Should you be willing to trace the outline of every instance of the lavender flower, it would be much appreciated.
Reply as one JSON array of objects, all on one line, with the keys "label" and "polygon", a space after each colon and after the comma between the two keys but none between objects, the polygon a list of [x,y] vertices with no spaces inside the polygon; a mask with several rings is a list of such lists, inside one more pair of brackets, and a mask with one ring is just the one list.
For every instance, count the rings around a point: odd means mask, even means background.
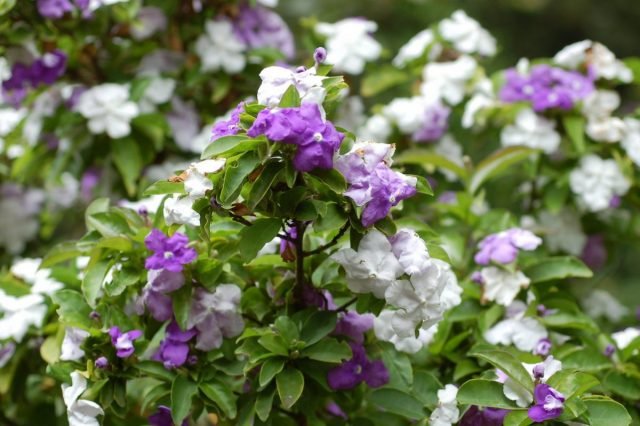
[{"label": "lavender flower", "polygon": [[479,250],[474,259],[477,264],[484,265],[488,265],[491,261],[502,264],[508,264],[514,261],[518,254],[519,250],[525,250],[530,251],[535,249],[541,244],[542,240],[529,231],[518,228],[511,228],[511,229],[495,234],[490,235],[479,242]]},{"label": "lavender flower", "polygon": [[421,127],[413,133],[412,138],[417,142],[426,142],[435,141],[442,137],[448,128],[448,119],[451,112],[451,109],[439,103],[436,103],[426,108],[423,123]]},{"label": "lavender flower", "polygon": [[326,404],[325,409],[332,416],[340,418],[344,420],[348,420],[348,416],[346,414],[338,404],[333,401],[331,401]]},{"label": "lavender flower", "polygon": [[342,314],[339,318],[335,328],[332,334],[346,336],[351,338],[355,342],[361,344],[364,342],[364,333],[373,328],[375,316],[371,313],[359,314],[353,311],[349,311]]},{"label": "lavender flower", "polygon": [[189,263],[196,259],[197,253],[193,248],[187,247],[189,241],[187,236],[180,233],[176,233],[170,237],[167,236],[158,229],[153,229],[149,235],[145,238],[145,244],[148,249],[154,251],[154,254],[148,257],[145,262],[145,268],[150,270],[165,269],[172,272],[181,272],[184,265]]},{"label": "lavender flower", "polygon": [[39,12],[41,16],[51,19],[59,19],[63,17],[65,13],[73,12],[74,8],[72,4],[69,0],[38,0],[37,3],[38,12]]},{"label": "lavender flower", "polygon": [[562,394],[553,388],[546,384],[541,383],[536,385],[534,392],[535,404],[528,411],[529,418],[535,422],[541,423],[547,420],[553,419],[558,417],[562,414],[565,398]]},{"label": "lavender flower", "polygon": [[551,341],[547,338],[543,338],[538,341],[538,342],[534,350],[534,354],[538,355],[545,356],[549,355],[552,345]]},{"label": "lavender flower", "polygon": [[100,180],[102,172],[98,168],[94,167],[91,167],[86,170],[82,176],[80,184],[80,192],[82,197],[86,202],[90,201],[93,197],[93,190],[98,184]]},{"label": "lavender flower", "polygon": [[184,276],[181,272],[174,272],[164,269],[159,270],[150,270],[148,274],[148,284],[144,287],[142,295],[139,301],[138,311],[139,315],[143,313],[145,304],[155,320],[163,322],[169,320],[173,315],[173,310],[172,299],[167,294],[182,287],[185,281]]},{"label": "lavender flower", "polygon": [[385,385],[389,380],[389,374],[384,364],[381,360],[371,361],[367,359],[365,349],[361,344],[350,343],[353,355],[350,360],[345,362],[329,371],[327,379],[329,386],[335,390],[345,390],[352,389],[364,381],[369,386],[373,388]]},{"label": "lavender flower", "polygon": [[329,169],[333,168],[333,158],[344,138],[344,134],[337,131],[331,122],[324,120],[323,115],[318,105],[314,103],[303,103],[300,107],[271,110],[267,109],[261,111],[252,126],[247,133],[250,137],[255,137],[264,133],[270,140],[287,144],[293,144],[298,146],[293,162],[294,166],[298,171],[307,172],[316,168]]},{"label": "lavender flower", "polygon": [[210,143],[224,136],[228,136],[237,134],[240,129],[239,122],[240,124],[240,115],[244,110],[245,102],[240,102],[233,111],[229,119],[220,121],[215,124],[213,128]]},{"label": "lavender flower", "polygon": [[109,363],[107,358],[103,356],[101,356],[95,360],[95,367],[99,369],[105,369],[108,367]]},{"label": "lavender flower", "polygon": [[610,357],[615,353],[615,346],[611,344],[609,344],[605,347],[604,354],[605,356]]},{"label": "lavender flower", "polygon": [[133,343],[133,341],[141,337],[143,333],[141,330],[132,330],[124,333],[123,334],[118,326],[114,326],[108,331],[111,338],[112,343],[116,349],[116,353],[119,358],[127,358],[133,354],[135,350]]},{"label": "lavender flower", "polygon": [[238,311],[240,302],[241,291],[238,286],[231,284],[221,284],[216,287],[215,292],[211,293],[199,287],[195,290],[190,309],[188,325],[189,328],[195,327],[198,332],[196,348],[204,351],[208,351],[222,346],[223,337],[234,337],[241,333],[244,327],[244,323]]},{"label": "lavender flower", "polygon": [[14,64],[11,71],[11,77],[2,82],[3,96],[7,102],[17,107],[22,101],[26,95],[29,88],[35,88],[42,84],[50,85],[63,75],[66,68],[67,56],[63,51],[57,49],[52,52],[46,53],[28,65],[20,62]]},{"label": "lavender flower", "polygon": [[410,197],[416,194],[416,179],[404,175],[394,171],[384,164],[380,164],[376,168],[371,176],[369,183],[371,190],[371,195],[372,199],[367,203],[362,212],[362,224],[367,227],[382,219],[387,216],[392,207],[397,205],[401,201]]},{"label": "lavender flower", "polygon": [[184,331],[181,330],[177,322],[173,321],[167,326],[165,337],[161,343],[158,351],[154,354],[153,359],[164,363],[165,368],[170,369],[182,366],[186,363],[189,357],[189,341],[198,334],[194,328]]},{"label": "lavender flower", "polygon": [[295,54],[294,38],[288,26],[278,14],[266,8],[259,6],[242,5],[239,9],[239,13],[233,22],[233,31],[237,38],[241,40],[250,48],[273,48],[282,52],[287,59],[292,59]]},{"label": "lavender flower", "polygon": [[319,47],[315,49],[314,54],[314,60],[317,66],[325,62],[327,56],[327,52],[325,48],[323,47]]},{"label": "lavender flower", "polygon": [[[154,414],[148,417],[148,421],[150,426],[174,426],[170,408],[162,405],[160,405],[157,410]],[[188,419],[184,419],[180,426],[188,426]]]},{"label": "lavender flower", "polygon": [[476,406],[471,406],[466,412],[460,420],[459,425],[462,426],[502,426],[504,422],[504,419],[509,412],[508,410],[489,407],[482,409]]}]

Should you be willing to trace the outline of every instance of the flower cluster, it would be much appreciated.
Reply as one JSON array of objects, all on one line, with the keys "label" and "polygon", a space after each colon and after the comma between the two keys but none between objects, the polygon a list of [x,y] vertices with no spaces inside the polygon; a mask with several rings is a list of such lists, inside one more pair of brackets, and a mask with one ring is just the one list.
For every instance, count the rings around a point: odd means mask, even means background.
[{"label": "flower cluster", "polygon": [[66,69],[67,55],[62,51],[57,49],[47,53],[27,64],[20,62],[13,63],[9,78],[4,78],[0,75],[2,82],[3,96],[5,101],[18,107],[26,95],[29,88],[36,88],[41,85],[51,85],[63,75]]}]

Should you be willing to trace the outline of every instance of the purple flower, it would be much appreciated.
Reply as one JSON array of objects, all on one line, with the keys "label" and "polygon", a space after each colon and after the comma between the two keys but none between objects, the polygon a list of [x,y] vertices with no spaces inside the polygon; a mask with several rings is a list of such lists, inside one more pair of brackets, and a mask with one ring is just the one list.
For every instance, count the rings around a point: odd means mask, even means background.
[{"label": "purple flower", "polygon": [[603,267],[607,259],[607,250],[604,241],[604,236],[601,234],[597,234],[593,235],[589,235],[580,258],[592,269],[599,269]]},{"label": "purple flower", "polygon": [[502,264],[508,264],[514,261],[518,254],[519,250],[531,251],[538,247],[542,241],[541,239],[529,231],[518,228],[511,228],[511,229],[495,234],[490,235],[479,242],[479,250],[474,259],[477,264],[488,265],[491,261]]},{"label": "purple flower", "polygon": [[340,315],[339,319],[333,332],[333,334],[346,336],[351,338],[354,342],[362,344],[364,341],[364,333],[373,328],[375,315],[369,313],[361,314],[353,311],[349,311]]},{"label": "purple flower", "polygon": [[[165,406],[160,405],[157,410],[154,414],[148,417],[148,421],[150,426],[174,426],[170,408]],[[188,419],[184,419],[180,426],[188,426]]]},{"label": "purple flower", "polygon": [[384,364],[381,360],[371,361],[367,359],[365,349],[361,344],[351,343],[353,356],[350,360],[345,362],[329,371],[327,379],[329,386],[334,390],[346,390],[351,389],[364,382],[370,387],[374,388],[382,386],[389,382],[389,374]]},{"label": "purple flower", "polygon": [[415,178],[409,177],[394,171],[385,164],[381,163],[376,168],[370,178],[369,183],[371,194],[371,200],[367,203],[363,209],[361,221],[365,227],[370,226],[387,216],[392,207],[396,205],[403,200],[415,195],[417,191]]},{"label": "purple flower", "polygon": [[165,269],[172,272],[181,272],[184,265],[189,263],[196,259],[197,253],[193,248],[187,247],[189,241],[187,236],[180,233],[176,233],[170,237],[167,236],[158,229],[153,229],[149,235],[145,238],[145,244],[148,249],[155,253],[148,257],[145,262],[145,268],[150,270]]},{"label": "purple flower", "polygon": [[144,287],[142,295],[139,301],[138,313],[141,314],[144,312],[143,304],[147,307],[154,319],[163,322],[172,318],[173,314],[172,299],[166,294],[181,288],[185,281],[184,275],[180,272],[174,272],[164,269],[159,270],[150,270],[148,273],[148,284]]},{"label": "purple flower", "polygon": [[197,331],[193,328],[186,331],[182,331],[176,321],[172,321],[167,327],[165,337],[161,343],[158,351],[154,354],[153,359],[162,362],[167,369],[172,369],[184,365],[187,361],[189,357],[189,341],[197,335]]},{"label": "purple flower", "polygon": [[332,296],[330,292],[326,290],[320,290],[311,285],[305,284],[302,287],[300,292],[302,304],[309,307],[316,307],[323,310],[333,310],[337,309]]},{"label": "purple flower", "polygon": [[412,138],[417,142],[426,142],[438,140],[448,129],[448,120],[451,110],[451,109],[437,102],[426,109],[422,127],[412,134]]},{"label": "purple flower", "polygon": [[31,83],[34,88],[40,84],[51,85],[64,74],[67,62],[67,55],[62,51],[57,49],[52,52],[46,53],[41,57],[34,61],[31,66]]},{"label": "purple flower", "polygon": [[326,411],[331,415],[335,417],[338,417],[344,420],[346,420],[349,418],[346,414],[338,404],[333,401],[330,401],[325,407]]},{"label": "purple flower", "polygon": [[95,367],[99,369],[105,369],[108,367],[109,363],[107,358],[103,356],[101,356],[95,360]]},{"label": "purple flower", "polygon": [[460,420],[459,425],[462,426],[502,426],[505,418],[509,411],[505,409],[501,409],[489,407],[482,409],[476,406],[471,406],[466,412]]},{"label": "purple flower", "polygon": [[126,358],[130,356],[134,353],[135,347],[134,349],[133,341],[141,337],[143,333],[141,330],[132,330],[124,333],[123,334],[118,326],[114,326],[108,331],[111,338],[112,343],[116,349],[116,353],[119,358]]},{"label": "purple flower", "polygon": [[534,350],[534,354],[538,355],[545,356],[549,355],[552,345],[551,341],[547,338],[543,338],[538,341],[538,342]]},{"label": "purple flower", "polygon": [[53,19],[59,19],[63,17],[65,13],[71,12],[75,9],[72,4],[69,0],[38,0],[37,5],[38,11],[40,15],[46,18]]},{"label": "purple flower", "polygon": [[233,22],[234,34],[250,48],[273,48],[280,51],[289,59],[293,58],[295,54],[294,38],[288,26],[278,14],[266,8],[258,6],[241,5],[239,11],[239,13]]},{"label": "purple flower", "polygon": [[532,67],[529,75],[523,75],[514,69],[506,70],[505,75],[505,84],[500,93],[500,99],[505,102],[513,102],[524,101],[531,102],[534,110],[538,112],[553,108],[567,110],[572,108],[575,102],[582,100],[595,90],[593,77],[583,75],[574,71],[568,71],[542,64]]},{"label": "purple flower", "polygon": [[605,356],[610,357],[615,353],[615,346],[611,344],[609,344],[605,347],[604,354]]},{"label": "purple flower", "polygon": [[534,391],[535,405],[528,410],[528,416],[535,422],[542,422],[559,417],[562,414],[565,398],[561,393],[546,384],[537,384]]},{"label": "purple flower", "polygon": [[101,170],[95,167],[91,167],[86,170],[82,176],[80,184],[80,192],[83,199],[88,202],[93,198],[93,191],[99,182],[101,177]]},{"label": "purple flower", "polygon": [[244,110],[244,102],[240,102],[233,111],[230,118],[227,120],[220,121],[215,124],[212,130],[212,135],[210,141],[210,143],[224,136],[228,136],[237,134],[240,129],[239,122],[240,124],[240,115]]},{"label": "purple flower", "polygon": [[325,48],[323,47],[319,47],[315,49],[314,54],[314,60],[317,65],[321,64],[325,62],[327,56],[327,52]]},{"label": "purple flower", "polygon": [[333,158],[344,138],[344,134],[337,131],[331,122],[325,120],[318,105],[314,103],[303,103],[300,107],[276,109],[272,110],[268,109],[262,110],[247,133],[251,138],[263,134],[273,141],[297,145],[297,150],[293,160],[294,166],[298,171],[307,172],[316,168],[329,169],[333,168]]}]

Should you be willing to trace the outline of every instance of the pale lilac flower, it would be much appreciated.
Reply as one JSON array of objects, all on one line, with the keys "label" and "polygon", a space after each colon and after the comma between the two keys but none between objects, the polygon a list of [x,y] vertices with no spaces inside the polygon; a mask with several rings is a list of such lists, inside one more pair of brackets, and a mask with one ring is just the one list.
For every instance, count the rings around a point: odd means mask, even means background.
[{"label": "pale lilac flower", "polygon": [[145,286],[136,307],[138,314],[142,314],[144,310],[145,305],[155,320],[162,322],[169,320],[173,315],[173,309],[172,300],[167,294],[181,288],[185,281],[184,275],[180,272],[175,272],[163,269],[151,270],[148,273],[148,282]]},{"label": "pale lilac flower", "polygon": [[525,317],[523,312],[514,317],[505,319],[497,323],[484,333],[485,340],[494,345],[513,345],[518,349],[525,352],[535,352],[540,342],[548,340],[548,333],[544,326],[536,319],[532,317]]},{"label": "pale lilac flower", "polygon": [[359,314],[354,311],[349,311],[339,314],[340,315],[333,333],[335,335],[340,335],[349,337],[354,342],[362,344],[364,341],[364,333],[373,328],[374,322],[374,315],[370,313]]},{"label": "pale lilac flower", "polygon": [[183,365],[187,362],[189,355],[189,341],[199,333],[193,328],[183,331],[174,319],[166,328],[165,337],[162,341],[158,350],[154,355],[153,359],[163,363],[166,369],[171,369],[179,367]]},{"label": "pale lilac flower", "polygon": [[81,347],[88,336],[89,338],[90,333],[82,329],[74,327],[66,327],[64,336],[61,347],[60,360],[67,361],[78,361],[85,356],[85,352]]},{"label": "pale lilac flower", "polygon": [[534,250],[542,243],[541,239],[529,231],[519,228],[511,228],[511,229],[487,236],[478,245],[479,250],[474,259],[477,264],[483,265],[487,265],[491,262],[502,264],[508,264],[514,261],[517,257],[519,250],[524,250],[529,251]]},{"label": "pale lilac flower", "polygon": [[529,418],[536,422],[542,422],[556,418],[562,414],[565,400],[565,396],[553,388],[546,384],[537,384],[534,393],[535,401],[535,405],[528,410],[528,414]]},{"label": "pale lilac flower", "polygon": [[412,138],[417,142],[426,142],[435,141],[444,135],[448,128],[448,119],[451,112],[451,109],[439,103],[435,103],[426,108],[421,127],[413,133]]},{"label": "pale lilac flower", "polygon": [[327,57],[327,52],[325,48],[323,47],[319,47],[315,49],[314,54],[314,60],[317,66],[325,62]]},{"label": "pale lilac flower", "polygon": [[165,269],[172,272],[179,272],[183,270],[183,265],[190,263],[197,258],[197,252],[192,248],[188,247],[189,240],[187,236],[180,233],[176,233],[170,237],[167,236],[158,229],[153,229],[149,235],[145,238],[145,244],[148,249],[155,253],[146,259],[145,264],[145,269]]},{"label": "pale lilac flower", "polygon": [[615,353],[615,346],[611,344],[609,344],[605,347],[604,354],[605,356],[610,357]]},{"label": "pale lilac flower", "polygon": [[65,13],[68,13],[74,10],[73,4],[68,0],[38,0],[37,3],[38,12],[39,12],[41,16],[51,19],[59,19],[63,17]]},{"label": "pale lilac flower", "polygon": [[242,40],[249,48],[273,48],[281,51],[287,59],[292,59],[295,54],[295,48],[293,35],[284,20],[276,13],[266,8],[259,6],[251,6],[244,4],[240,6],[238,15],[232,20],[234,33],[238,39]]},{"label": "pale lilac flower", "polygon": [[3,344],[0,344],[0,368],[3,368],[10,361],[14,354],[16,349],[16,345],[13,341],[9,341]]},{"label": "pale lilac flower", "polygon": [[197,288],[194,293],[190,309],[188,324],[189,329],[195,327],[198,332],[197,341],[195,347],[200,350],[207,351],[220,347],[223,341],[223,337],[234,337],[240,334],[245,326],[239,310],[241,291],[238,286],[231,284],[222,284],[217,286],[214,292],[209,292],[202,288]]},{"label": "pale lilac flower", "polygon": [[116,353],[119,358],[126,358],[130,356],[134,353],[135,349],[133,343],[133,341],[141,337],[143,333],[141,330],[133,330],[123,333],[118,326],[114,326],[110,328],[109,333],[112,343],[116,349]]},{"label": "pale lilac flower", "polygon": [[77,111],[88,120],[88,127],[91,133],[96,134],[107,133],[110,138],[121,138],[130,134],[131,130],[130,121],[140,113],[138,105],[130,100],[129,95],[129,90],[127,86],[114,83],[105,83],[94,87],[83,92],[78,101],[77,107]]},{"label": "pale lilac flower", "polygon": [[85,202],[92,200],[93,196],[93,191],[100,181],[102,175],[102,171],[95,167],[89,167],[83,174],[80,183],[80,192],[82,197]]},{"label": "pale lilac flower", "polygon": [[161,8],[150,6],[146,6],[139,9],[136,19],[131,28],[131,35],[136,40],[142,40],[148,38],[157,32],[166,30],[167,24],[167,18]]},{"label": "pale lilac flower", "polygon": [[205,25],[205,31],[197,40],[195,44],[195,49],[197,54],[200,58],[202,71],[215,71],[222,70],[228,74],[236,74],[240,72],[245,68],[246,63],[245,52],[248,46],[234,32],[233,24],[228,19],[221,19],[213,21],[208,21]]},{"label": "pale lilac flower", "polygon": [[100,357],[96,359],[94,364],[96,368],[100,369],[104,369],[108,368],[109,364],[109,362],[107,358],[103,356]]},{"label": "pale lilac flower", "polygon": [[350,343],[353,355],[351,359],[342,363],[341,365],[330,370],[327,376],[327,381],[330,387],[334,390],[348,390],[353,388],[364,382],[370,387],[375,388],[385,385],[389,380],[389,374],[384,364],[381,360],[372,361],[367,358],[365,348],[360,344],[354,343]]},{"label": "pale lilac flower", "polygon": [[538,355],[545,356],[549,355],[552,345],[551,341],[547,338],[543,338],[538,341],[534,350],[534,354]]}]

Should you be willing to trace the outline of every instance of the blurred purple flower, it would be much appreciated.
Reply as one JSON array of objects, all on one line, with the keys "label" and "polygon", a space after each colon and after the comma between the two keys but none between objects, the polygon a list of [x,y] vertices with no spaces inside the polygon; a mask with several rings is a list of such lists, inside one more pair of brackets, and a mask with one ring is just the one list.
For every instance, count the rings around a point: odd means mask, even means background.
[{"label": "blurred purple flower", "polygon": [[287,59],[292,59],[295,54],[294,38],[289,28],[282,18],[276,13],[266,8],[259,6],[242,5],[239,9],[239,13],[233,22],[234,34],[250,48],[273,48],[282,52]]},{"label": "blurred purple flower", "polygon": [[581,259],[585,262],[586,265],[595,270],[602,268],[606,262],[608,257],[603,234],[595,234],[593,235],[589,235],[581,255]]},{"label": "blurred purple flower", "polygon": [[477,264],[486,265],[493,261],[502,264],[508,264],[514,261],[518,254],[519,250],[533,250],[541,244],[542,240],[530,231],[519,228],[512,228],[505,231],[490,235],[481,240],[478,246],[479,250],[474,259]]},{"label": "blurred purple flower", "polygon": [[[170,408],[162,405],[157,407],[157,412],[147,418],[150,426],[174,426]],[[188,419],[184,419],[180,426],[188,426]]]},{"label": "blurred purple flower", "polygon": [[364,333],[373,328],[375,316],[371,313],[359,314],[354,311],[348,311],[341,314],[340,315],[335,328],[332,334],[346,336],[351,338],[354,342],[362,344],[364,341]]},{"label": "blurred purple flower", "polygon": [[451,109],[437,102],[426,109],[422,127],[412,134],[412,138],[417,142],[428,142],[437,140],[448,130],[448,119],[451,112]]},{"label": "blurred purple flower", "polygon": [[481,409],[476,406],[471,406],[464,414],[459,423],[460,426],[502,426],[505,418],[509,411],[505,409],[501,409],[488,407]]},{"label": "blurred purple flower", "polygon": [[389,374],[384,364],[381,360],[371,361],[367,358],[365,348],[360,344],[350,343],[353,355],[351,359],[345,362],[329,371],[327,379],[329,386],[334,390],[345,390],[352,389],[364,381],[370,387],[374,388],[382,386],[389,382]]}]

